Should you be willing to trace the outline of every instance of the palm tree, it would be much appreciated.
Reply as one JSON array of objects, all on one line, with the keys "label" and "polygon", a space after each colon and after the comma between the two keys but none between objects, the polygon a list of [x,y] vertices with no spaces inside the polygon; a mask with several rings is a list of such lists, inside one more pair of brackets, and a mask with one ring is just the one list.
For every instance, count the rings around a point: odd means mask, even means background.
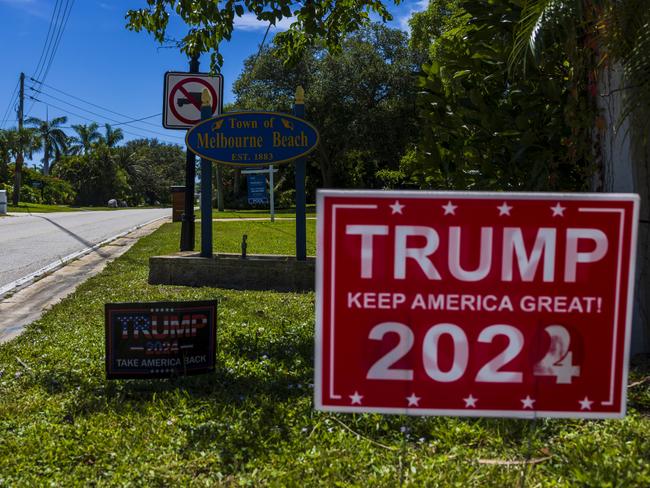
[{"label": "palm tree", "polygon": [[72,152],[87,154],[95,143],[100,142],[101,138],[101,135],[98,131],[98,124],[94,122],[87,124],[80,124],[72,125],[73,130],[77,133],[77,137],[73,137],[73,147],[71,148]]},{"label": "palm tree", "polygon": [[37,136],[41,138],[44,153],[43,160],[43,174],[48,176],[50,168],[50,158],[54,151],[54,161],[52,165],[56,164],[60,158],[60,156],[66,152],[68,137],[60,127],[67,122],[67,117],[63,116],[48,120],[42,120],[35,117],[31,117],[26,120],[27,124],[33,126],[36,130]]},{"label": "palm tree", "polygon": [[10,148],[11,140],[8,131],[4,130],[0,130],[0,183],[5,183],[9,181],[8,167],[10,156]]},{"label": "palm tree", "polygon": [[8,141],[9,153],[15,157],[15,165],[14,186],[12,198],[13,205],[18,205],[20,201],[20,192],[22,181],[22,168],[24,161],[24,155],[27,154],[31,160],[34,151],[40,150],[41,144],[41,140],[37,135],[34,128],[24,128],[22,129],[13,129],[5,131]]},{"label": "palm tree", "polygon": [[123,132],[121,128],[113,129],[109,123],[105,123],[105,135],[100,137],[100,141],[104,144],[110,148],[115,147],[119,141],[121,141],[124,137]]}]

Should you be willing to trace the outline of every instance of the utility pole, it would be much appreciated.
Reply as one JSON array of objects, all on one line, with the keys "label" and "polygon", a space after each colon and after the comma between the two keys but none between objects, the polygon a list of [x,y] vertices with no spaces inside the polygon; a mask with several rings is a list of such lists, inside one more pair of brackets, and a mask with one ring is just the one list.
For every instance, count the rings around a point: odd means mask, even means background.
[{"label": "utility pole", "polygon": [[[181,234],[180,251],[193,251],[195,248],[195,226],[194,203],[196,170],[195,155],[188,149],[186,149],[186,165],[185,192],[184,211],[182,215]],[[192,55],[189,65],[189,73],[199,73],[199,55]],[[202,218],[211,218],[211,213],[207,217],[202,215]]]},{"label": "utility pole", "polygon": [[20,198],[20,191],[22,176],[22,167],[24,162],[23,147],[23,129],[24,107],[24,83],[25,75],[21,71],[20,78],[19,104],[18,109],[18,141],[19,145],[18,152],[16,159],[14,189],[12,199],[13,205],[18,205]]}]

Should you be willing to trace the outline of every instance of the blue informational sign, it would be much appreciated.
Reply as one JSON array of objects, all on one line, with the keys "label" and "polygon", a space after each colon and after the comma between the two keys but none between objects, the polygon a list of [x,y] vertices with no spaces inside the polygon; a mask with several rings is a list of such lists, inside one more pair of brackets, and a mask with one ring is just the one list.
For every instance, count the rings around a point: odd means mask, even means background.
[{"label": "blue informational sign", "polygon": [[247,175],[248,197],[248,202],[250,205],[261,204],[268,204],[269,202],[267,187],[266,175],[262,173],[263,174],[251,174]]},{"label": "blue informational sign", "polygon": [[315,127],[304,120],[288,114],[268,112],[237,112],[226,114],[200,122],[187,132],[186,141],[188,148],[200,157],[217,162],[237,166],[259,167],[288,162],[306,155],[313,151],[319,142],[319,134]]}]

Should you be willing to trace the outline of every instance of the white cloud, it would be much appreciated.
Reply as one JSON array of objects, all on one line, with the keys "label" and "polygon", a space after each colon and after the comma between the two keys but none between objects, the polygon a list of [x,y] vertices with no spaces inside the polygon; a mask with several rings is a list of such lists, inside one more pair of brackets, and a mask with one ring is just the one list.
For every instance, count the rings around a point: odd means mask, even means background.
[{"label": "white cloud", "polygon": [[39,0],[0,0],[0,4],[8,5],[10,7],[20,10],[29,15],[45,19],[49,19],[51,11],[50,6],[44,4]]},{"label": "white cloud", "polygon": [[[243,15],[243,16],[235,18],[235,28],[246,31],[266,30],[268,26],[268,22],[258,20],[254,14],[249,12]],[[293,18],[284,18],[276,24],[271,30],[277,30],[286,31],[294,20]]]},{"label": "white cloud", "polygon": [[408,23],[413,14],[426,10],[429,4],[429,0],[417,0],[409,4],[402,4],[407,11],[402,15],[396,15],[396,22],[401,30],[405,31],[410,33],[410,27]]}]

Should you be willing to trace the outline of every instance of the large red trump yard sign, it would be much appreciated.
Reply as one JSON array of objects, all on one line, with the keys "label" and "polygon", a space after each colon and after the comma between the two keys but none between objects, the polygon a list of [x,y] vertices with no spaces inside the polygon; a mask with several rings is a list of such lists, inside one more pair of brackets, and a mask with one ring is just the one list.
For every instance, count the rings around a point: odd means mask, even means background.
[{"label": "large red trump yard sign", "polygon": [[348,412],[372,412],[435,415],[583,417],[598,418],[624,416],[639,198],[635,195],[322,191],[318,195],[317,300],[315,396],[316,409]]}]

